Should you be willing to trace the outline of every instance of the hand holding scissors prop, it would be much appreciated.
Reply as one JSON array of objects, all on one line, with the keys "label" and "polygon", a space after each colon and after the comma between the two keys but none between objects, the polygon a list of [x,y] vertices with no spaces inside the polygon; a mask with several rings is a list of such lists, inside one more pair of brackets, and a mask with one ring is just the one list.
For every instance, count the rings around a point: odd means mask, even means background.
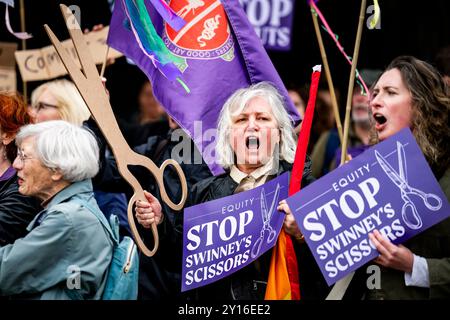
[{"label": "hand holding scissors prop", "polygon": [[270,222],[275,206],[277,203],[281,188],[279,184],[277,185],[274,196],[271,204],[270,209],[268,209],[265,192],[264,188],[261,189],[260,204],[261,202],[261,212],[263,224],[263,227],[260,233],[260,236],[255,243],[252,249],[251,254],[252,258],[255,258],[259,253],[264,239],[265,231],[269,232],[267,239],[267,243],[270,244],[275,238],[276,234],[276,230],[274,230],[270,224]]},{"label": "hand holding scissors prop", "polygon": [[420,197],[423,201],[425,205],[429,210],[436,211],[440,209],[442,205],[442,200],[437,195],[430,193],[426,193],[418,189],[412,187],[408,184],[407,171],[407,167],[404,148],[400,142],[397,142],[397,151],[399,167],[399,171],[398,174],[387,161],[379,152],[375,150],[375,155],[380,166],[387,175],[401,191],[401,196],[404,202],[402,209],[402,218],[408,227],[415,230],[422,227],[422,220],[418,213],[415,205],[409,196],[414,195]]},{"label": "hand holding scissors prop", "polygon": [[[148,158],[135,152],[129,147],[120,130],[112,110],[109,99],[85,41],[83,34],[77,22],[70,9],[64,5],[60,5],[60,7],[83,71],[77,66],[48,25],[43,25],[60,58],[87,105],[91,113],[109,144],[117,162],[119,173],[132,186],[134,193],[128,205],[128,220],[135,240],[138,246],[145,255],[152,256],[156,253],[159,243],[159,239],[156,224],[151,225],[154,241],[153,249],[149,250],[141,238],[135,224],[133,213],[133,204],[139,200],[146,201],[143,190],[138,181],[131,173],[128,168],[129,165],[139,165],[148,169],[153,175],[159,187],[162,200],[171,208],[175,210],[181,210],[187,198],[187,186],[184,174],[179,164],[174,159],[169,159],[163,162],[160,168],[156,166],[154,162]],[[181,183],[182,195],[180,202],[176,204],[168,197],[163,180],[164,171],[170,164],[178,175]]]}]

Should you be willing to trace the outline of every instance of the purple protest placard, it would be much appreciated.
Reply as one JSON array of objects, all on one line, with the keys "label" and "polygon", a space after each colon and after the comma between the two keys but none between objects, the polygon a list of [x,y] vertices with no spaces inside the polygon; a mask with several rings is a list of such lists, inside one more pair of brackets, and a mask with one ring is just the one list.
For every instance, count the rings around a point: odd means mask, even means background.
[{"label": "purple protest placard", "polygon": [[288,184],[289,174],[285,173],[261,186],[248,191],[186,208],[184,212],[183,256],[182,277],[182,292],[209,284],[230,275],[251,263],[275,245],[284,220],[284,214],[276,210],[279,202],[288,196]]},{"label": "purple protest placard", "polygon": [[250,22],[253,26],[257,34],[260,38],[264,46],[267,50],[286,51],[290,50],[291,46],[291,34],[294,9],[294,0],[267,0],[263,1],[257,0],[239,0],[245,11]]},{"label": "purple protest placard", "polygon": [[368,239],[368,233],[377,229],[394,243],[399,244],[450,216],[450,206],[445,195],[441,189],[425,159],[410,130],[404,129],[395,135],[371,148],[348,163],[335,170],[288,199],[286,199],[306,240],[328,284],[331,285],[348,274],[375,258],[379,254]]}]

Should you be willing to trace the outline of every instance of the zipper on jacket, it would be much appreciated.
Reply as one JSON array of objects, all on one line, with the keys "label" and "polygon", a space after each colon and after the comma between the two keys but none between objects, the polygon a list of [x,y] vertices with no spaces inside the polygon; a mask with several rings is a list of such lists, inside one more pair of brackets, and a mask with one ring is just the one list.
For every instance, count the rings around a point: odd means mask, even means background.
[{"label": "zipper on jacket", "polygon": [[133,242],[131,246],[129,248],[129,252],[127,254],[127,261],[123,269],[124,274],[125,273],[128,273],[131,267],[132,263],[133,251],[134,251],[135,243]]}]

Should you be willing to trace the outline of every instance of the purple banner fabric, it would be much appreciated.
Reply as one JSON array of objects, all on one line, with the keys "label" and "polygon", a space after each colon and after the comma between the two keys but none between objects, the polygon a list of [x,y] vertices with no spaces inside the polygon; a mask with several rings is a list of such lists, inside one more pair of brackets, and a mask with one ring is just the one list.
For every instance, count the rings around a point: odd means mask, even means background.
[{"label": "purple banner fabric", "polygon": [[239,0],[244,9],[250,22],[253,26],[257,34],[260,38],[265,48],[269,50],[278,51],[289,51],[291,48],[291,34],[295,0],[267,0],[263,1],[257,0]]},{"label": "purple banner fabric", "polygon": [[395,135],[371,148],[359,156],[287,199],[288,203],[305,238],[328,284],[331,285],[349,273],[357,269],[378,256],[378,252],[368,238],[368,233],[377,229],[394,243],[399,244],[450,216],[450,206],[445,195],[441,189],[425,159],[410,130],[404,129]]},{"label": "purple banner fabric", "polygon": [[169,7],[165,1],[166,0],[150,0],[150,1],[154,7],[158,12],[163,19],[175,30],[178,31],[184,26],[185,26],[186,22],[180,17]]},{"label": "purple banner fabric", "polygon": [[[361,146],[351,147],[347,149],[347,154],[351,156],[353,158],[352,159],[358,156],[368,149],[371,146],[367,145],[359,145]],[[335,164],[334,162],[335,167],[333,169],[337,168],[340,164],[341,158],[341,152],[342,154],[341,148],[338,148],[335,153]]]},{"label": "purple banner fabric", "polygon": [[268,81],[274,84],[285,98],[287,109],[294,122],[298,122],[300,118],[288,95],[282,82],[238,0],[229,0],[221,2],[217,0],[171,0],[169,6],[188,23],[178,32],[170,28],[150,5],[146,3],[151,18],[156,30],[169,50],[184,61],[177,67],[183,72],[183,80],[190,89],[190,93],[186,92],[178,82],[171,82],[156,69],[150,58],[143,54],[127,25],[121,1],[117,2],[112,17],[108,39],[108,44],[133,60],[150,79],[155,96],[165,108],[168,114],[192,137],[214,175],[224,171],[215,161],[215,136],[208,130],[217,128],[217,119],[224,102],[236,90],[261,81]]},{"label": "purple banner fabric", "polygon": [[5,181],[9,179],[16,174],[16,170],[12,167],[14,166],[10,166],[0,177],[0,181]]},{"label": "purple banner fabric", "polygon": [[251,263],[268,250],[274,246],[282,227],[284,219],[284,214],[276,210],[279,202],[288,197],[288,184],[289,174],[285,173],[259,187],[227,197],[186,208],[184,212],[183,256],[182,277],[182,292],[206,285],[228,276]]}]

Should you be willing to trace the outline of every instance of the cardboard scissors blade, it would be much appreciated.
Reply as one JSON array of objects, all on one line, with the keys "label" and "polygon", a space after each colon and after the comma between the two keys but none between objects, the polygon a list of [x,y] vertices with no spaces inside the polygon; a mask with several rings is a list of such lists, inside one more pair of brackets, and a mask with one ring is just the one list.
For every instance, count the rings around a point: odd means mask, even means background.
[{"label": "cardboard scissors blade", "polygon": [[392,167],[385,159],[376,149],[375,151],[375,155],[377,159],[378,162],[388,177],[400,188],[402,187],[402,186],[405,182]]},{"label": "cardboard scissors blade", "polygon": [[[172,159],[166,159],[159,167],[150,159],[133,151],[128,144],[122,134],[118,125],[105,90],[80,28],[74,16],[66,6],[60,5],[61,10],[71,37],[79,61],[83,71],[77,65],[47,24],[44,27],[56,51],[97,123],[111,148],[117,163],[118,170],[122,177],[133,189],[133,195],[128,203],[127,216],[133,236],[140,250],[147,256],[153,256],[157,251],[159,244],[159,238],[156,224],[151,224],[151,230],[153,234],[153,249],[149,250],[140,236],[134,220],[133,207],[136,201],[146,199],[143,189],[138,180],[128,169],[128,165],[138,165],[144,167],[152,173],[159,187],[162,199],[172,210],[181,210],[187,198],[187,185],[184,173],[179,163]],[[169,165],[174,169],[180,179],[182,193],[182,197],[179,203],[174,203],[167,193],[164,183],[164,171]]]},{"label": "cardboard scissors blade", "polygon": [[69,56],[66,50],[62,45],[62,44],[47,24],[45,24],[44,27],[50,39],[62,62],[67,69],[70,75],[76,83],[82,85],[84,80],[86,80],[85,76],[78,67]]},{"label": "cardboard scissors blade", "polygon": [[79,59],[83,70],[87,78],[99,78],[99,74],[96,67],[86,43],[82,32],[77,20],[70,9],[66,6],[60,3],[60,8],[62,13],[68,30]]}]

